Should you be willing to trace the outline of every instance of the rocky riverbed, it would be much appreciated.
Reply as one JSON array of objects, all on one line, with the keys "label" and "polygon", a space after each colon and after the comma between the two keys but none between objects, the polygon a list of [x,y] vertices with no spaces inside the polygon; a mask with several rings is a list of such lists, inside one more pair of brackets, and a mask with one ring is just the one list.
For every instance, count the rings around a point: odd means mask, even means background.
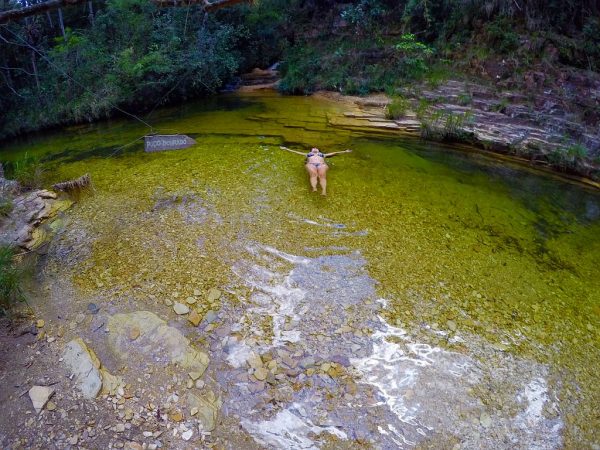
[{"label": "rocky riverbed", "polygon": [[[0,400],[6,409],[0,420],[1,448],[142,448],[296,449],[381,448],[517,449],[592,448],[598,444],[596,422],[598,349],[598,198],[594,193],[481,157],[410,140],[398,146],[399,134],[371,134],[331,125],[333,117],[343,121],[345,109],[337,102],[256,93],[226,97],[213,109],[165,118],[194,135],[198,145],[182,151],[147,154],[140,147],[114,157],[114,147],[87,148],[98,132],[104,146],[108,131],[94,128],[48,140],[48,147],[61,149],[55,168],[56,182],[89,172],[95,188],[59,216],[50,244],[43,248],[20,320],[4,321],[0,330]],[[353,147],[353,153],[332,160],[327,198],[310,195],[300,157],[279,151],[279,144],[303,148],[321,138],[327,151]]]}]

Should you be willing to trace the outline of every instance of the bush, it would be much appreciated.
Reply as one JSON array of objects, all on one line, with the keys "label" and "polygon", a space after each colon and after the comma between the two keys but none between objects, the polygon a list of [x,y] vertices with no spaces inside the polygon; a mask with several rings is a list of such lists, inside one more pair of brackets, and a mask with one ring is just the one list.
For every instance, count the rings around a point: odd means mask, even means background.
[{"label": "bush", "polygon": [[486,25],[484,33],[489,46],[501,54],[506,54],[515,51],[519,45],[519,35],[513,31],[515,25],[506,17],[500,17]]},{"label": "bush", "polygon": [[401,36],[400,40],[394,47],[398,54],[399,60],[399,70],[404,77],[410,79],[419,79],[423,77],[429,68],[427,63],[429,59],[434,53],[433,48],[416,40],[415,35],[409,33]]},{"label": "bush", "polygon": [[16,161],[7,166],[8,178],[18,181],[20,185],[27,189],[38,189],[42,187],[45,174],[45,170],[40,159],[25,153],[25,155]]},{"label": "bush", "polygon": [[398,96],[392,99],[391,103],[387,105],[385,115],[386,119],[392,120],[399,119],[405,116],[408,109],[409,109],[410,105],[409,101],[403,97]]},{"label": "bush", "polygon": [[432,112],[427,111],[421,112],[419,116],[421,123],[421,135],[424,139],[442,141],[467,141],[470,135],[469,132],[464,128],[472,122],[474,116],[472,112],[468,111],[462,114],[457,114],[440,110],[436,110]]},{"label": "bush", "polygon": [[13,207],[13,203],[11,199],[9,198],[0,198],[0,217],[7,217],[12,211]]},{"label": "bush", "polygon": [[4,245],[0,245],[0,308],[5,311],[15,302],[25,300],[21,285],[23,275],[23,271],[19,267],[15,260],[15,251],[14,247]]},{"label": "bush", "polygon": [[555,166],[565,169],[576,169],[580,167],[583,162],[588,156],[588,150],[581,143],[574,143],[566,147],[555,149],[547,155],[548,161]]}]

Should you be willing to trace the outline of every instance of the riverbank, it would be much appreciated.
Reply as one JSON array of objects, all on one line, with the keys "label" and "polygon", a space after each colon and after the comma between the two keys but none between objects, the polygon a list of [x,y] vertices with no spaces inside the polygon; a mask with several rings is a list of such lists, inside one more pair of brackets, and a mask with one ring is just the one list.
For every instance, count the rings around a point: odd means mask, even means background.
[{"label": "riverbank", "polygon": [[[329,91],[318,91],[314,96],[339,102],[347,107],[343,118],[330,118],[331,125],[348,129],[377,132],[409,134],[429,140],[469,144],[488,154],[561,176],[597,189],[600,188],[600,131],[575,121],[558,108],[550,93],[534,100],[546,106],[534,110],[522,94],[507,92],[495,95],[489,87],[471,82],[450,80],[435,88],[415,85],[404,90],[405,95],[400,101],[382,93],[363,96],[349,96]],[[565,138],[565,129],[576,129],[585,145],[567,144]],[[390,117],[390,111],[399,101],[401,110],[394,119]],[[588,94],[600,96],[600,84]]]}]

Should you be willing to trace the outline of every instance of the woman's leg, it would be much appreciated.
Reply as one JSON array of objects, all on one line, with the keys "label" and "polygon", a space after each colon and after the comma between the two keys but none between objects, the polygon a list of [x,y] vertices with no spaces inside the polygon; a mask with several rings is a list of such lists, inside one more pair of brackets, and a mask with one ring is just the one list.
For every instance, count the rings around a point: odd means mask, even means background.
[{"label": "woman's leg", "polygon": [[317,171],[318,177],[322,190],[322,195],[326,195],[326,190],[327,184],[326,175],[329,168],[326,164],[322,164],[324,165],[320,165]]},{"label": "woman's leg", "polygon": [[309,175],[311,187],[313,192],[317,192],[317,185],[318,173],[317,169],[314,165],[307,163],[305,166],[307,171]]}]

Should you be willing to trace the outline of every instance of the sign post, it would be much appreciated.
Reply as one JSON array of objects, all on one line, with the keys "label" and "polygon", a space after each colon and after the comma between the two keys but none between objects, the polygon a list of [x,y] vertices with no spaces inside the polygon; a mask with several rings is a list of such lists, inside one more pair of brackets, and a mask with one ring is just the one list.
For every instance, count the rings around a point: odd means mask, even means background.
[{"label": "sign post", "polygon": [[154,152],[168,150],[184,149],[196,144],[195,140],[186,135],[150,135],[145,137],[145,152]]}]

